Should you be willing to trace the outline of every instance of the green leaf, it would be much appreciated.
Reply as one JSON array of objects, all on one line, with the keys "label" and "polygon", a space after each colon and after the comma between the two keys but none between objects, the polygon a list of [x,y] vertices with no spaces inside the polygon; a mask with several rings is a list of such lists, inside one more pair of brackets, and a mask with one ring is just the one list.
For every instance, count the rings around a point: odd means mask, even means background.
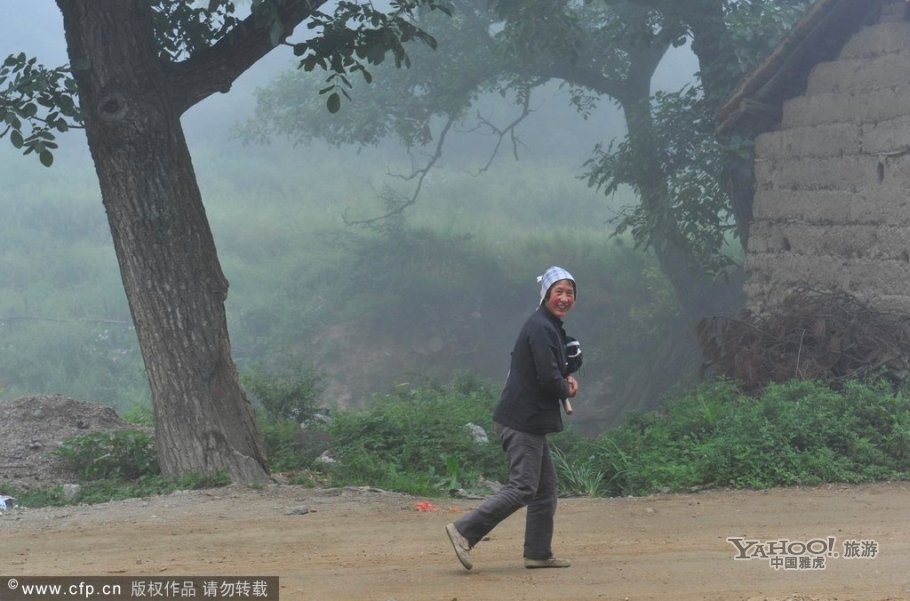
[{"label": "green leaf", "polygon": [[19,131],[12,131],[10,135],[10,140],[14,147],[18,149],[22,147],[24,142],[22,135]]},{"label": "green leaf", "polygon": [[373,44],[367,48],[366,55],[367,53],[367,59],[370,64],[375,64],[377,65],[382,63],[385,57],[385,53],[386,49],[378,44]]},{"label": "green leaf", "polygon": [[54,159],[53,155],[49,150],[44,150],[39,153],[39,159],[42,164],[46,167],[50,167],[53,163]]},{"label": "green leaf", "polygon": [[330,95],[327,100],[327,108],[329,112],[333,114],[337,113],[340,109],[341,101],[339,94],[337,92]]}]

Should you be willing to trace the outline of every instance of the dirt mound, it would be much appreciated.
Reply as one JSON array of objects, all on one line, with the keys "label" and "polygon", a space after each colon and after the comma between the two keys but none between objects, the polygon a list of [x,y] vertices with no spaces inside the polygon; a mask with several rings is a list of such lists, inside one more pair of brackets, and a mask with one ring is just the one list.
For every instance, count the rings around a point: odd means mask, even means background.
[{"label": "dirt mound", "polygon": [[73,477],[64,470],[59,458],[52,453],[68,438],[97,431],[113,431],[135,427],[120,418],[113,409],[94,403],[55,395],[24,397],[0,404],[0,484],[20,490],[27,490],[73,481]]}]

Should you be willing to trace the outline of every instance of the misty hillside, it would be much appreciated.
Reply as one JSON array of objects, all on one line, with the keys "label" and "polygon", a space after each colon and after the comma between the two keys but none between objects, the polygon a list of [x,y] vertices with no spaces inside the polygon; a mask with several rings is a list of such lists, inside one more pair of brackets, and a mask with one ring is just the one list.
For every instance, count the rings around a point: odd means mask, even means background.
[{"label": "misty hillside", "polygon": [[[566,329],[584,342],[587,386],[578,403],[580,414],[611,422],[625,409],[658,403],[658,391],[675,379],[679,365],[667,369],[667,382],[641,382],[658,360],[677,316],[672,293],[650,256],[634,250],[625,238],[609,238],[610,222],[632,198],[621,193],[606,197],[579,179],[582,164],[605,129],[619,135],[624,128],[616,110],[608,106],[587,121],[566,105],[566,91],[553,85],[522,132],[520,161],[502,152],[485,173],[477,174],[490,156],[491,140],[461,132],[425,183],[419,201],[401,217],[373,229],[346,225],[345,218],[368,218],[383,213],[381,197],[387,188],[409,189],[397,176],[413,170],[412,158],[396,146],[335,148],[320,143],[293,147],[278,139],[267,147],[238,140],[238,128],[253,115],[253,90],[294,66],[289,55],[274,55],[244,76],[229,94],[212,97],[184,117],[195,167],[230,290],[227,305],[234,357],[241,369],[254,365],[279,370],[305,365],[321,370],[329,383],[326,404],[363,405],[373,393],[399,383],[448,378],[465,369],[497,382],[504,378],[514,334],[537,301],[536,276],[552,263],[567,267],[579,280],[579,303]],[[5,400],[27,394],[60,393],[125,409],[148,401],[147,385],[93,169],[82,133],[74,131],[60,137],[61,149],[49,170],[12,148],[4,138],[0,148],[0,393]],[[14,19],[3,22],[1,54],[22,49],[51,65],[65,58],[53,3],[23,2]],[[681,50],[674,57],[686,66],[670,65],[661,71],[669,87],[693,68]],[[38,22],[45,38],[22,35]],[[501,98],[484,99],[493,115]]]}]

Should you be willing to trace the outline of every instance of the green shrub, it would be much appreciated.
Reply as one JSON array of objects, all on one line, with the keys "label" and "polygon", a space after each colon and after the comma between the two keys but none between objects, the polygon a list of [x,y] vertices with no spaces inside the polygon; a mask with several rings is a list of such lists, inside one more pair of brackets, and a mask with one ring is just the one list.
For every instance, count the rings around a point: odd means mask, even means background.
[{"label": "green shrub", "polygon": [[597,442],[597,466],[606,479],[605,492],[610,495],[646,494],[654,492],[710,487],[761,488],[786,485],[812,485],[824,482],[866,482],[878,480],[910,478],[910,396],[883,383],[848,382],[840,391],[820,382],[798,380],[770,386],[757,398],[748,397],[728,380],[706,384],[667,402],[661,410],[631,416],[626,423],[604,434]]},{"label": "green shrub", "polygon": [[[743,394],[733,382],[723,380],[703,384],[667,400],[660,410],[632,414],[625,423],[596,438],[585,438],[570,429],[550,437],[562,495],[635,495],[716,487],[755,488],[835,482],[859,482],[910,478],[910,396],[880,383],[849,382],[839,390],[820,382],[796,381],[770,386],[758,399]],[[502,480],[506,477],[506,462],[494,436],[489,444],[477,445],[463,429],[467,423],[488,425],[496,393],[487,385],[465,378],[446,387],[430,386],[402,389],[375,399],[369,409],[337,415],[330,429],[338,462],[325,472],[329,485],[366,484],[423,495],[470,487],[482,476]]]},{"label": "green shrub", "polygon": [[577,459],[571,459],[556,446],[552,446],[551,451],[559,479],[559,490],[561,495],[572,496],[587,496],[592,497],[601,495],[605,484],[605,473],[596,463],[593,457]]},{"label": "green shrub", "polygon": [[462,377],[450,386],[401,387],[394,392],[376,398],[366,410],[344,412],[335,416],[330,429],[336,463],[328,472],[329,482],[334,485],[365,484],[422,495],[447,491],[453,488],[473,488],[482,476],[498,480],[504,475],[505,463],[494,434],[486,444],[476,443],[464,426],[470,423],[482,426],[490,434],[492,408],[498,394],[488,385]]},{"label": "green shrub", "polygon": [[269,462],[270,470],[274,472],[286,472],[311,467],[315,459],[325,450],[323,447],[307,444],[301,439],[301,427],[296,421],[276,419],[260,414],[257,419],[259,429]]},{"label": "green shrub", "polygon": [[300,437],[301,423],[311,419],[320,409],[320,396],[324,391],[323,378],[316,368],[303,367],[299,364],[284,370],[273,368],[268,370],[258,365],[249,366],[241,373],[241,380],[252,401],[262,409],[257,411],[257,422],[272,472],[284,472],[309,467],[322,450],[303,444]]},{"label": "green shrub", "polygon": [[129,423],[138,426],[154,427],[154,412],[149,402],[142,404],[135,404],[123,413],[123,419]]},{"label": "green shrub", "polygon": [[312,417],[319,407],[319,397],[324,391],[320,374],[316,369],[297,365],[285,370],[269,370],[254,364],[242,372],[241,379],[244,387],[254,401],[259,403],[270,418],[274,420],[289,420],[299,423]]},{"label": "green shrub", "polygon": [[54,452],[63,459],[64,465],[81,478],[88,480],[114,479],[119,480],[135,480],[143,476],[155,475],[159,473],[157,456],[152,439],[146,432],[139,430],[121,430],[113,432],[97,432],[73,437],[68,439]]}]

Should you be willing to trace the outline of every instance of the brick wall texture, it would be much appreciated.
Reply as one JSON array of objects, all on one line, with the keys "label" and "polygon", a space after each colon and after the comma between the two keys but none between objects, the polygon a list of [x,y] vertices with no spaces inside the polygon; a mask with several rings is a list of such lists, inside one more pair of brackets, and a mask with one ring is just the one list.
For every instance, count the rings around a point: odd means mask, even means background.
[{"label": "brick wall texture", "polygon": [[882,309],[910,311],[910,21],[884,21],[861,29],[842,50],[838,60],[817,65],[811,73],[805,94],[784,103],[781,126],[756,138],[756,192],[746,267],[751,275],[746,287],[751,310],[767,314],[797,287],[849,292]]}]

